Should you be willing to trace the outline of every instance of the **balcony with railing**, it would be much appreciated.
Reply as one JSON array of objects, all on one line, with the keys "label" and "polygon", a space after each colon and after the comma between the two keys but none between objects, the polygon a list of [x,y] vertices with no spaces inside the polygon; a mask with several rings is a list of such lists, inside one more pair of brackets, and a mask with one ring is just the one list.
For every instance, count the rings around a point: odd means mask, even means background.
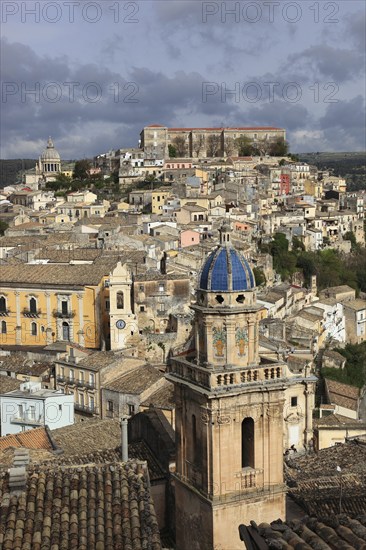
[{"label": "balcony with railing", "polygon": [[42,415],[35,416],[24,414],[22,415],[16,415],[11,418],[10,421],[13,424],[25,425],[30,426],[40,426],[44,425],[44,416]]},{"label": "balcony with railing", "polygon": [[261,488],[263,485],[263,469],[257,469],[249,467],[245,467],[234,476],[239,480],[240,486],[240,490],[242,491]]},{"label": "balcony with railing", "polygon": [[75,317],[77,315],[76,314],[75,310],[69,310],[71,311],[63,310],[53,310],[53,312],[52,314],[54,318],[65,319],[71,319]]},{"label": "balcony with railing", "polygon": [[252,384],[258,384],[280,382],[285,374],[283,365],[277,363],[241,368],[229,369],[228,367],[218,372],[196,364],[184,359],[179,359],[172,362],[168,367],[167,374],[193,382],[196,384],[209,389],[214,388],[218,390],[226,390],[228,386],[234,386]]},{"label": "balcony with railing", "polygon": [[31,318],[39,318],[42,312],[41,313],[41,309],[35,309],[35,310],[28,308],[24,308],[22,312],[22,314],[24,317]]},{"label": "balcony with railing", "polygon": [[92,390],[95,390],[95,382],[78,378],[72,377],[64,377],[66,376],[59,375],[56,379],[58,383],[75,386],[77,387],[84,388]]},{"label": "balcony with railing", "polygon": [[87,414],[95,415],[99,414],[98,408],[94,406],[90,406],[77,403],[75,403],[74,406],[75,410]]},{"label": "balcony with railing", "polygon": [[0,312],[0,317],[5,317],[10,316],[8,315],[12,312],[9,309],[5,308],[6,309],[1,309]]}]

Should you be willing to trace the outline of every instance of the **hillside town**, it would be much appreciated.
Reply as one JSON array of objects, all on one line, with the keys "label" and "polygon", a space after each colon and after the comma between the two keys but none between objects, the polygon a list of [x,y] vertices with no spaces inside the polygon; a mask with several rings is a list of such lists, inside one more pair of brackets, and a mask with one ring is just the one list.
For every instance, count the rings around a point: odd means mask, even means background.
[{"label": "hillside town", "polygon": [[0,549],[92,549],[263,550],[269,548],[366,548],[366,285],[365,224],[366,190],[349,191],[346,179],[290,155],[285,129],[273,127],[171,128],[154,123],[143,128],[134,148],[102,151],[92,159],[64,160],[52,138],[45,136],[45,147],[34,167],[19,174],[18,180],[0,190]]}]

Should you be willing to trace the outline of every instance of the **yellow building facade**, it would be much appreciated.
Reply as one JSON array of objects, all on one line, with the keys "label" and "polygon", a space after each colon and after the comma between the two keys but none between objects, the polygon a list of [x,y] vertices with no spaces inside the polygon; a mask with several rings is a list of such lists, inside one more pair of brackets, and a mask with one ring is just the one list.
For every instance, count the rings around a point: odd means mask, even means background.
[{"label": "yellow building facade", "polygon": [[44,264],[40,265],[24,264],[22,265],[2,266],[1,273],[0,302],[0,345],[35,346],[44,346],[56,341],[74,342],[83,347],[99,349],[103,346],[109,330],[107,313],[109,290],[105,283],[109,270],[109,266]]},{"label": "yellow building facade", "polygon": [[162,188],[160,189],[156,189],[158,190],[152,192],[151,197],[151,204],[152,214],[161,215],[163,214],[163,207],[165,203],[165,200],[169,197],[171,193],[171,189],[170,188],[166,189]]}]

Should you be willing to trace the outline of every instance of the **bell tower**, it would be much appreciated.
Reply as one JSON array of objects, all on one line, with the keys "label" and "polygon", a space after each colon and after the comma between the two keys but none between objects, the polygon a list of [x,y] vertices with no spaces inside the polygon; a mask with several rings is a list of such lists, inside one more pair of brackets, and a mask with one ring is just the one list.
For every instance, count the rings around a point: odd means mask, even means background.
[{"label": "bell tower", "polygon": [[109,313],[110,319],[110,350],[119,350],[125,348],[127,344],[127,340],[132,336],[138,332],[136,316],[134,315],[132,307],[132,280],[131,275],[126,265],[118,262],[116,267],[111,273],[109,279],[109,295],[110,309]]},{"label": "bell tower", "polygon": [[260,359],[259,355],[258,328],[261,307],[256,303],[255,278],[247,261],[230,244],[230,228],[222,227],[220,234],[220,246],[208,256],[201,272],[195,303],[191,306],[195,313],[195,352],[191,355],[172,358],[166,377],[175,384],[177,457],[175,474],[176,532],[177,550],[243,550],[237,529],[239,524],[252,521],[263,522],[285,517],[285,498],[283,478],[283,411],[286,383],[284,363]]}]

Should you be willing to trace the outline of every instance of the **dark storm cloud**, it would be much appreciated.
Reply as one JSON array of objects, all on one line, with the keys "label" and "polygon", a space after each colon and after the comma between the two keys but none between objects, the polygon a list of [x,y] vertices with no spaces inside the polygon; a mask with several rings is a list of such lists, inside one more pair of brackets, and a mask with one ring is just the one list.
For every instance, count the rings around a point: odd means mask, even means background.
[{"label": "dark storm cloud", "polygon": [[366,16],[365,9],[356,13],[348,14],[345,18],[345,27],[344,31],[343,36],[345,40],[350,41],[357,47],[360,52],[364,52],[366,43]]},{"label": "dark storm cloud", "polygon": [[[187,114],[198,115],[202,112],[225,117],[239,108],[217,99],[215,105],[202,105],[202,83],[205,79],[199,73],[178,71],[172,76],[142,68],[133,68],[126,76],[92,63],[78,65],[70,63],[66,58],[61,60],[38,56],[28,47],[3,41],[4,51],[7,61],[7,65],[2,83],[2,93],[3,113],[1,129],[5,154],[10,144],[14,144],[19,136],[33,140],[42,140],[51,133],[55,140],[71,139],[77,141],[84,135],[84,144],[88,143],[92,155],[109,148],[135,145],[141,128],[149,123],[156,122],[183,125]],[[52,79],[45,79],[45,75],[52,75]],[[62,94],[56,102],[58,91]],[[108,125],[110,132],[105,130]]]},{"label": "dark storm cloud", "polygon": [[[327,150],[347,147],[358,149],[364,146],[362,107],[362,95],[364,88],[364,12],[353,1],[339,3],[339,23],[332,25],[321,24],[326,12],[319,4],[321,21],[314,25],[314,9],[301,2],[303,18],[296,24],[290,24],[280,17],[282,10],[277,7],[275,21],[269,22],[267,2],[253,2],[264,8],[260,20],[253,24],[229,16],[226,21],[220,10],[229,9],[235,2],[215,2],[220,12],[203,22],[201,1],[139,1],[138,25],[114,24],[110,1],[103,4],[103,17],[97,25],[60,23],[56,26],[42,25],[6,26],[8,41],[3,42],[2,80],[20,87],[17,93],[8,93],[2,103],[2,156],[26,156],[44,144],[44,140],[51,134],[64,158],[94,154],[114,148],[136,145],[141,128],[150,123],[159,123],[171,126],[270,125],[285,127],[293,150]],[[41,91],[52,82],[63,86],[61,96],[55,103],[41,96],[37,99],[21,92],[31,90],[38,84]],[[252,82],[257,83],[261,91],[259,101],[252,101],[244,87]],[[339,88],[335,96],[337,103],[326,105],[330,90],[323,87],[332,82]],[[203,87],[209,81],[216,87],[215,92],[204,98]],[[63,83],[78,83],[71,101],[68,87]],[[83,94],[83,88],[89,85],[89,95]],[[95,91],[101,96],[93,101]]]},{"label": "dark storm cloud", "polygon": [[320,118],[319,123],[327,142],[335,146],[342,151],[354,148],[366,149],[365,136],[365,125],[366,121],[365,106],[365,99],[359,95],[350,100],[340,101],[337,103],[329,104],[324,116]]},{"label": "dark storm cloud", "polygon": [[275,101],[277,102],[264,104],[259,107],[253,107],[248,111],[249,119],[259,126],[268,124],[268,120],[271,120],[274,126],[284,127],[291,132],[300,128],[308,126],[311,121],[312,123],[312,118],[308,110],[304,106],[283,101]]},{"label": "dark storm cloud", "polygon": [[338,83],[353,79],[359,76],[365,67],[365,63],[364,54],[356,50],[336,48],[324,44],[313,46],[297,54],[290,55],[288,59],[289,65],[296,66],[303,69],[316,77],[322,77],[331,78]]}]

